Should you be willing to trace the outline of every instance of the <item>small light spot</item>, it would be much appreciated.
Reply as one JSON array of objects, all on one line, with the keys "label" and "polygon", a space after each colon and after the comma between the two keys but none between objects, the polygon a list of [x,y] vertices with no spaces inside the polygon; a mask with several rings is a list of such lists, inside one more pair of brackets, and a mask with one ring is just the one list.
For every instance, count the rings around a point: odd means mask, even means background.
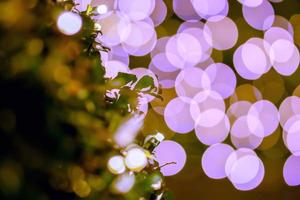
[{"label": "small light spot", "polygon": [[97,8],[97,12],[100,14],[104,14],[107,13],[108,9],[106,5],[102,4],[103,5],[99,5]]}]

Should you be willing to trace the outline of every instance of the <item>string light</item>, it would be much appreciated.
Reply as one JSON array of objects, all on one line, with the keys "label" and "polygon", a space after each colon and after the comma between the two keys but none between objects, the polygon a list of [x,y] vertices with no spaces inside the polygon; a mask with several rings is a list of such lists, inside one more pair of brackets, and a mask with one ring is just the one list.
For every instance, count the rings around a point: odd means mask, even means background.
[{"label": "string light", "polygon": [[133,148],[129,150],[128,149],[127,155],[125,157],[125,163],[128,168],[133,171],[138,172],[145,168],[148,162],[147,159],[145,152],[140,148]]},{"label": "string light", "polygon": [[110,172],[114,174],[121,174],[125,172],[126,168],[124,162],[124,160],[122,156],[114,156],[110,158],[107,165]]},{"label": "string light", "polygon": [[107,6],[103,4],[96,7],[98,8],[96,9],[99,14],[106,14],[108,10]]},{"label": "string light", "polygon": [[60,14],[57,21],[57,26],[58,28],[63,34],[68,35],[73,35],[77,33],[81,30],[82,24],[82,19],[78,14],[71,12],[64,12]]}]

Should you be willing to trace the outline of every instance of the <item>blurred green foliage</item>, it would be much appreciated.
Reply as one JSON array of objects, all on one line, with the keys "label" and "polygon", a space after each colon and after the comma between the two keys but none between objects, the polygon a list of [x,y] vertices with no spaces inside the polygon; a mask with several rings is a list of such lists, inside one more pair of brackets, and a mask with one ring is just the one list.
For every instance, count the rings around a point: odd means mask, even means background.
[{"label": "blurred green foliage", "polygon": [[[152,77],[144,77],[138,81],[134,75],[126,74],[120,74],[115,80],[103,79],[105,71],[101,64],[99,52],[95,48],[96,44],[94,40],[97,33],[90,18],[83,12],[82,16],[84,21],[82,31],[77,36],[66,36],[60,33],[55,24],[57,16],[65,9],[70,9],[73,5],[67,2],[58,4],[54,1],[46,0],[8,0],[0,2],[0,61],[0,136],[0,199],[77,199],[81,198],[92,199],[136,199],[142,195],[150,197],[151,192],[147,174],[142,174],[138,179],[137,189],[125,196],[115,195],[110,192],[110,185],[114,178],[106,169],[107,158],[119,151],[113,148],[112,135],[121,123],[129,116],[128,105],[135,109],[139,92],[147,87],[146,93],[155,90]],[[120,89],[121,98],[117,99],[106,99],[106,91],[112,89]],[[130,83],[135,85],[134,89],[123,86]]]}]

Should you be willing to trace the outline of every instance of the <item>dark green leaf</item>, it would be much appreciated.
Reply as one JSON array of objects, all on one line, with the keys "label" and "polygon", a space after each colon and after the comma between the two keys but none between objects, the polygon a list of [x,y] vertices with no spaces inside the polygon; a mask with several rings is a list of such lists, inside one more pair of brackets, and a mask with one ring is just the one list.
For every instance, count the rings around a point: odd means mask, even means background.
[{"label": "dark green leaf", "polygon": [[133,89],[138,90],[142,91],[142,90],[146,91],[150,91],[156,88],[154,82],[153,78],[150,76],[146,76],[148,75],[144,76],[139,80],[135,86],[135,88]]}]

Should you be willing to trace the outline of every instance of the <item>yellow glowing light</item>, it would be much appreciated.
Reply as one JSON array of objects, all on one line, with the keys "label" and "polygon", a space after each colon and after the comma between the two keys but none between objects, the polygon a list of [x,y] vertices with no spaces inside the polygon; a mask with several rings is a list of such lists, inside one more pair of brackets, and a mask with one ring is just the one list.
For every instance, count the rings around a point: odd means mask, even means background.
[{"label": "yellow glowing light", "polygon": [[87,182],[83,180],[78,180],[73,183],[73,190],[79,197],[84,198],[82,197],[86,197],[90,194],[91,190],[91,189]]}]

